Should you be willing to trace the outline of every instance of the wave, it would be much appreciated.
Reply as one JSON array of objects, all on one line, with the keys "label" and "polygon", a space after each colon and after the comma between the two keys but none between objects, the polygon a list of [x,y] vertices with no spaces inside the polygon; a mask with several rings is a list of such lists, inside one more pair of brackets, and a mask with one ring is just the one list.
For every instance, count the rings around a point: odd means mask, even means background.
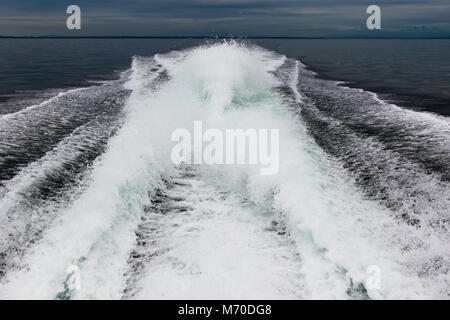
[{"label": "wave", "polygon": [[0,152],[1,156],[0,165],[1,170],[0,193],[0,278],[9,269],[17,267],[24,252],[40,238],[43,232],[64,207],[69,205],[84,183],[83,178],[96,158],[103,152],[108,141],[120,125],[122,104],[126,93],[119,81],[113,81],[106,84],[58,94],[39,107],[26,108],[19,114],[14,114],[8,121],[0,122]]},{"label": "wave", "polygon": [[[0,281],[0,298],[78,299],[111,298],[259,298],[406,299],[448,297],[449,236],[447,230],[448,191],[442,155],[448,146],[448,121],[417,113],[422,124],[408,111],[386,103],[369,93],[317,78],[302,63],[259,47],[232,42],[223,42],[147,57],[134,56],[129,78],[124,86],[131,92],[125,103],[123,122],[82,179],[84,185],[68,204],[59,208],[38,239]],[[191,129],[195,120],[202,120],[205,128],[280,129],[280,172],[273,176],[260,176],[258,165],[175,166],[171,160],[171,133],[178,128]],[[433,141],[426,148],[441,166],[428,173],[417,157],[382,136],[394,128],[404,133],[397,141],[416,146],[415,141]],[[374,265],[379,267],[381,278],[380,288],[367,287],[368,268]],[[81,288],[69,288],[67,269],[74,264],[80,270]]]}]

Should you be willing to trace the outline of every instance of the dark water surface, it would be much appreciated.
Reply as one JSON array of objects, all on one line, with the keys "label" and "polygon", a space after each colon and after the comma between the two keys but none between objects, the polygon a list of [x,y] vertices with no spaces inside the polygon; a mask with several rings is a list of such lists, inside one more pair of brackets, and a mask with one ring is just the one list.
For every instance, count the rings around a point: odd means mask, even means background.
[{"label": "dark water surface", "polygon": [[300,60],[315,71],[322,77],[349,82],[346,85],[362,88],[374,92],[383,94],[383,98],[404,106],[437,113],[450,116],[450,55],[450,39],[379,39],[375,40],[363,39],[321,39],[319,40],[265,40],[264,45]]},{"label": "dark water surface", "polygon": [[[252,41],[262,46],[299,59],[322,76],[327,78],[349,82],[349,85],[384,94],[383,98],[405,106],[450,116],[450,65],[449,61],[450,39],[381,39],[377,40],[351,39],[319,39],[315,40],[297,39],[262,39]],[[88,85],[88,80],[102,80],[117,76],[117,72],[129,68],[133,55],[149,55],[192,46],[205,41],[196,39],[0,39],[0,102],[19,96],[33,98],[34,90],[83,86]],[[20,108],[15,102],[13,106],[0,106],[0,113],[5,114],[15,110],[4,110],[8,108]]]}]

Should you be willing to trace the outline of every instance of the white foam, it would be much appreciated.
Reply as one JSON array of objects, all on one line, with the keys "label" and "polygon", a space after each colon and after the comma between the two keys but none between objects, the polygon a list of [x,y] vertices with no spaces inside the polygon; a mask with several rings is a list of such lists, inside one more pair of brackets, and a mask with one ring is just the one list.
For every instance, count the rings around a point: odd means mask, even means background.
[{"label": "white foam", "polygon": [[183,196],[183,205],[193,208],[187,212],[176,212],[163,215],[155,213],[152,217],[159,225],[159,231],[149,239],[153,245],[152,251],[159,252],[147,264],[145,277],[137,284],[138,290],[135,299],[293,299],[302,297],[303,290],[298,259],[290,246],[283,243],[277,233],[266,231],[270,217],[242,205],[242,200],[231,194],[223,194],[220,187],[215,187],[207,184],[200,178],[183,179],[189,186],[182,186],[170,191],[170,196]]},{"label": "white foam", "polygon": [[41,103],[32,105],[15,112],[3,115],[0,116],[0,124],[1,124],[5,121],[10,120],[27,113],[28,112],[34,109],[41,108],[42,108],[56,101],[60,98],[68,94],[74,93],[88,89],[86,88],[77,88],[75,89],[71,89],[66,91],[60,92],[55,96],[42,102]]},{"label": "white foam", "polygon": [[[191,128],[194,120],[202,120],[206,127],[224,128],[280,128],[280,173],[274,176],[260,176],[258,167],[238,166],[215,166],[199,168],[200,184],[188,198],[194,206],[194,214],[168,215],[162,226],[168,226],[167,233],[160,239],[162,247],[170,248],[168,253],[157,256],[148,264],[137,298],[285,298],[289,297],[349,299],[349,288],[365,281],[368,276],[365,270],[371,265],[378,265],[382,273],[381,289],[366,292],[370,298],[420,298],[439,297],[442,291],[432,279],[421,279],[409,264],[411,256],[402,249],[421,240],[420,230],[398,224],[387,210],[364,198],[340,165],[323,153],[308,134],[305,126],[274,89],[279,83],[272,72],[282,65],[286,58],[258,48],[249,48],[233,42],[195,48],[178,54],[158,55],[147,62],[137,57],[133,64],[134,72],[127,86],[134,91],[127,102],[127,121],[121,130],[110,142],[107,151],[93,168],[90,185],[70,209],[61,213],[61,217],[24,259],[28,268],[7,275],[7,281],[0,288],[0,298],[54,298],[63,290],[67,267],[73,264],[80,266],[82,286],[71,298],[120,298],[125,286],[128,256],[135,243],[135,230],[149,200],[148,194],[161,185],[161,178],[178,174],[170,160],[170,134],[176,128]],[[298,263],[291,248],[278,244],[276,239],[262,231],[264,224],[272,219],[284,220],[301,260],[301,269],[295,270]],[[141,69],[142,65],[167,71],[170,79],[156,90],[147,90],[142,81],[158,79],[153,73]],[[238,200],[242,197],[253,203],[252,209],[245,208]],[[230,195],[227,201],[213,196],[218,192],[225,192]],[[435,252],[439,251],[440,242],[426,244]],[[207,200],[200,201],[198,193],[206,193]],[[286,263],[279,263],[281,256],[286,256]],[[296,87],[294,75],[290,85]],[[297,102],[301,101],[301,93],[297,93]],[[411,254],[420,254],[420,249]]]}]

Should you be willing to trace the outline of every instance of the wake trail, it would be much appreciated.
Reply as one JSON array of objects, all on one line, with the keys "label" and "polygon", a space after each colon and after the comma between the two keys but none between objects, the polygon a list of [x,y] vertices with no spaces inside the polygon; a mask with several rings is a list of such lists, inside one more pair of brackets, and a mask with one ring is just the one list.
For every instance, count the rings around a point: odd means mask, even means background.
[{"label": "wake trail", "polygon": [[303,294],[302,276],[300,272],[300,258],[294,244],[284,230],[275,223],[271,213],[258,210],[250,203],[234,194],[222,189],[191,167],[186,167],[166,185],[165,190],[161,190],[148,209],[137,231],[137,247],[132,251],[129,261],[128,284],[124,298],[147,299],[288,299],[301,298]]},{"label": "wake trail", "polygon": [[[76,97],[59,97],[57,103],[15,114],[16,124],[5,126],[4,136],[19,136],[21,121],[35,114],[44,119],[53,119],[49,111],[59,110],[59,100],[69,110],[84,97],[81,112],[88,120],[78,134],[50,135],[59,152],[44,154],[40,149],[35,156],[43,159],[42,164],[28,158],[29,165],[7,183],[8,191],[3,199],[12,213],[10,223],[6,224],[3,243],[14,251],[27,245],[27,250],[13,259],[0,253],[6,273],[0,280],[0,297],[11,299],[142,299],[146,298],[211,299],[280,299],[284,298],[389,299],[448,298],[450,254],[448,248],[446,183],[436,175],[425,177],[409,149],[401,148],[391,153],[394,143],[384,135],[395,125],[382,126],[391,115],[407,124],[414,141],[431,140],[429,136],[397,107],[379,102],[368,94],[340,87],[311,75],[300,62],[261,48],[226,42],[146,57],[134,57],[125,87],[97,88],[94,93],[76,92]],[[272,176],[261,176],[258,166],[234,165],[177,165],[171,159],[173,131],[182,128],[189,130],[200,119],[205,129],[280,129],[279,172]],[[40,225],[23,213],[22,192],[32,186],[39,199],[45,198],[48,184],[62,165],[60,178],[73,173],[65,164],[77,163],[76,150],[82,155],[95,148],[86,164],[89,168],[72,177],[80,187],[64,186],[74,197],[66,202],[57,197],[47,206],[37,205],[29,208],[43,218]],[[433,119],[425,123],[435,138],[431,149],[438,160],[447,149],[447,123]],[[99,110],[110,111],[109,94],[126,98],[125,104],[117,103],[116,117],[90,123],[86,111],[96,117]],[[378,266],[382,274],[379,288],[366,286],[370,266]],[[71,288],[68,270],[79,270],[82,288]],[[95,110],[89,111],[93,96],[102,101]],[[12,233],[27,236],[24,241],[7,238]],[[414,213],[413,219],[399,219],[399,213]],[[380,129],[381,136],[366,134],[375,126]],[[5,146],[7,153],[28,149]],[[38,236],[30,236],[29,226],[36,226]],[[30,140],[37,139],[35,129],[28,131]],[[397,175],[402,175],[407,184],[396,183]],[[116,124],[117,131],[110,135],[110,123]]]}]

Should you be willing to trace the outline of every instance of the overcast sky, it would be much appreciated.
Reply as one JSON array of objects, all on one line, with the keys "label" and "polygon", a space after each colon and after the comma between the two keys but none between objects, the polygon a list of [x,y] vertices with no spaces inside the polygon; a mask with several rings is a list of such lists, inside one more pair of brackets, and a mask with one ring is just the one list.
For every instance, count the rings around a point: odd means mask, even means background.
[{"label": "overcast sky", "polygon": [[[193,35],[272,36],[352,36],[368,32],[366,26],[366,7],[372,3],[381,6],[382,20],[382,33],[413,34],[450,35],[450,0],[385,0],[381,1],[365,0],[283,0],[279,1],[259,0],[77,0],[70,1],[60,0],[0,0],[0,35],[122,35],[126,36],[159,35],[180,36]],[[82,30],[68,31],[65,22],[67,17],[66,8],[73,3],[80,6],[82,14]]]}]

